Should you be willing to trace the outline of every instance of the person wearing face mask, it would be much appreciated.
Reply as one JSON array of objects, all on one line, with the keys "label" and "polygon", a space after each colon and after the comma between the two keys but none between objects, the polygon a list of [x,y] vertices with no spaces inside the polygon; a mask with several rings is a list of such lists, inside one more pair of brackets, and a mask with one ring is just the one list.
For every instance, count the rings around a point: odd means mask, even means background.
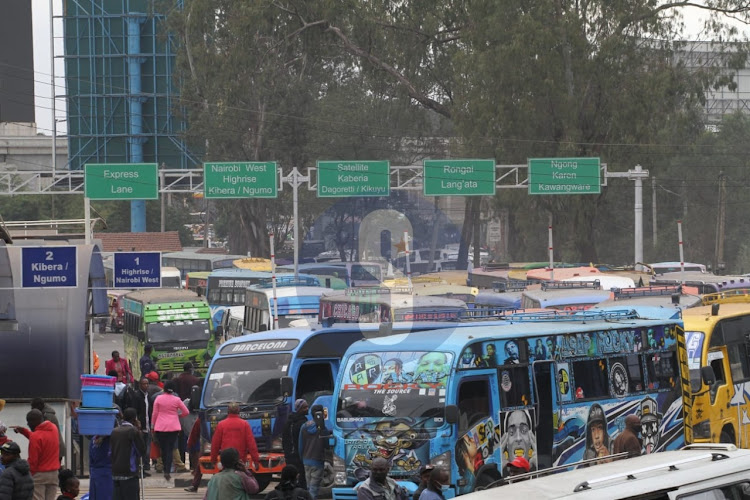
[{"label": "person wearing face mask", "polygon": [[628,415],[625,420],[625,428],[617,437],[614,441],[613,448],[614,455],[615,454],[626,452],[628,453],[628,458],[640,456],[642,451],[642,446],[638,437],[641,431],[641,419],[636,415]]},{"label": "person wearing face mask", "polygon": [[357,500],[409,500],[409,495],[405,489],[397,484],[396,481],[387,476],[390,469],[390,466],[386,458],[378,457],[372,460],[370,470],[370,477],[360,484],[357,489]]},{"label": "person wearing face mask", "polygon": [[450,488],[450,477],[447,469],[440,467],[435,467],[431,473],[427,488],[420,494],[420,500],[445,500],[445,492]]}]

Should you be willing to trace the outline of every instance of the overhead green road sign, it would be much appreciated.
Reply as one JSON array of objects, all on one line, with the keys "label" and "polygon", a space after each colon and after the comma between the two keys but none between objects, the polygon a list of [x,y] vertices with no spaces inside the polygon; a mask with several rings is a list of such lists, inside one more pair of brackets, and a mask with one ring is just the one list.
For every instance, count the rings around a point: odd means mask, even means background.
[{"label": "overhead green road sign", "polygon": [[390,196],[390,166],[388,161],[317,161],[317,197],[367,197]]},{"label": "overhead green road sign", "polygon": [[84,188],[85,196],[92,200],[141,200],[158,199],[158,168],[156,163],[131,163],[127,164],[85,164],[84,169]]},{"label": "overhead green road sign", "polygon": [[600,158],[540,158],[538,159],[528,159],[529,194],[597,194],[601,193],[600,174]]},{"label": "overhead green road sign", "polygon": [[424,196],[441,196],[445,195],[468,196],[495,195],[495,161],[491,159],[487,160],[470,159],[456,160],[449,160],[424,160],[423,164],[424,190]]},{"label": "overhead green road sign", "polygon": [[210,162],[204,164],[204,198],[276,198],[278,193],[278,179],[276,162]]}]

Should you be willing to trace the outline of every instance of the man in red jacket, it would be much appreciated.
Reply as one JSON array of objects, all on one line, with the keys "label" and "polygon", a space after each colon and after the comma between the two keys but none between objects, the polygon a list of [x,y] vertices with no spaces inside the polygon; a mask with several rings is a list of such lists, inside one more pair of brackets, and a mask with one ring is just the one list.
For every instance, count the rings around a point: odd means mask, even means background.
[{"label": "man in red jacket", "polygon": [[260,463],[260,458],[257,450],[257,446],[249,423],[240,418],[239,413],[239,403],[229,403],[227,418],[223,420],[217,425],[212,440],[210,461],[216,465],[220,451],[229,448],[236,448],[240,454],[241,461],[245,461],[249,452],[251,459],[250,468],[255,469],[256,465]]},{"label": "man in red jacket", "polygon": [[27,413],[26,420],[31,431],[23,427],[13,426],[14,431],[23,435],[29,440],[28,461],[34,483],[34,500],[53,500],[57,499],[58,479],[58,472],[60,468],[59,449],[59,432],[56,426],[50,421],[45,421],[42,412],[36,408]]}]

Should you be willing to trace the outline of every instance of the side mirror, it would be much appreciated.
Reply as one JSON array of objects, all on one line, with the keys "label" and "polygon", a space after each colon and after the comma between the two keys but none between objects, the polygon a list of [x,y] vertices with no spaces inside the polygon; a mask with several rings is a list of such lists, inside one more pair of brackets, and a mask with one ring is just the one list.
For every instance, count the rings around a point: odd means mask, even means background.
[{"label": "side mirror", "polygon": [[707,386],[712,387],[716,382],[716,377],[712,367],[710,366],[702,366],[701,369],[701,376],[703,381]]},{"label": "side mirror", "polygon": [[459,411],[457,405],[447,405],[445,408],[445,416],[446,422],[450,424],[454,424],[458,422],[459,418]]},{"label": "side mirror", "polygon": [[280,386],[282,395],[286,397],[292,395],[294,387],[294,382],[292,377],[285,376],[280,378]]},{"label": "side mirror", "polygon": [[190,410],[197,410],[200,405],[200,401],[202,390],[200,386],[196,385],[191,387],[190,400]]}]

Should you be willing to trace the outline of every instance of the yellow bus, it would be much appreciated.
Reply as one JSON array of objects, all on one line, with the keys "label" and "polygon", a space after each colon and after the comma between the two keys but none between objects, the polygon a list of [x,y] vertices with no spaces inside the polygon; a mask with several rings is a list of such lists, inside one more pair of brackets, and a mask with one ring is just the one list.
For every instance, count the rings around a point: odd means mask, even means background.
[{"label": "yellow bus", "polygon": [[692,433],[686,424],[686,439],[688,443],[715,442],[732,443],[743,448],[750,448],[750,366],[750,289],[704,295],[702,306],[682,310],[685,334],[685,356],[689,370],[690,391],[689,406]]}]

